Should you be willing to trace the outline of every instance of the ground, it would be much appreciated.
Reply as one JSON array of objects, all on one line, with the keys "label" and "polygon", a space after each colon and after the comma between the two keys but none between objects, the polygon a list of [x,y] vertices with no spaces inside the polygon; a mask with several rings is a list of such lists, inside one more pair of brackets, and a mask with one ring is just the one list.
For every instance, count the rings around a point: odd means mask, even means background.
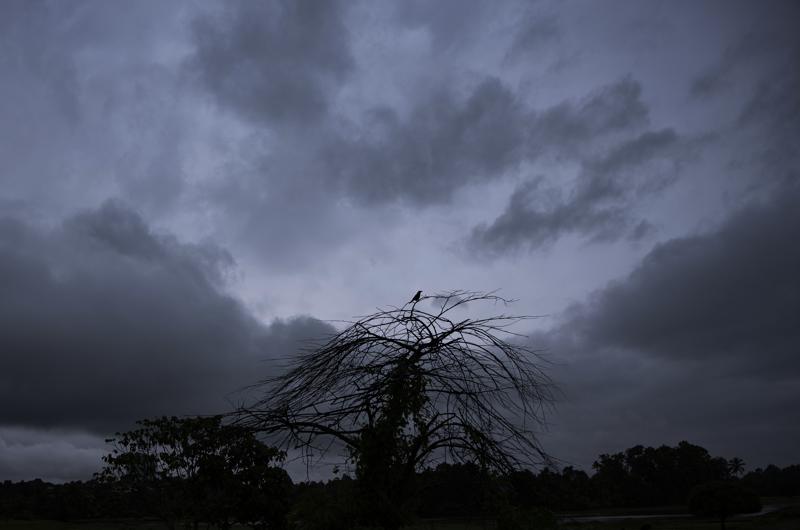
[{"label": "ground", "polygon": [[[562,522],[558,529],[565,530],[719,530],[719,523],[712,519],[680,518],[645,518],[637,515],[635,519],[617,519],[600,521]],[[752,517],[735,518],[726,523],[727,530],[800,530],[800,498],[794,499],[764,499],[764,505],[779,504],[780,508],[768,514]],[[166,528],[162,524],[154,522],[124,521],[97,521],[68,523],[53,521],[0,521],[0,530],[153,530]],[[495,530],[494,521],[429,520],[419,522],[407,530]]]}]

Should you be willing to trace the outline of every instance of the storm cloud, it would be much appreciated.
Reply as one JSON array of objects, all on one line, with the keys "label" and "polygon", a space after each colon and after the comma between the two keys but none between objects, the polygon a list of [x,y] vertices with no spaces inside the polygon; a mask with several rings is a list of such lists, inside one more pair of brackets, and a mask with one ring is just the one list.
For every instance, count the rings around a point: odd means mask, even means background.
[{"label": "storm cloud", "polygon": [[797,339],[797,187],[800,177],[800,46],[797,2],[685,2],[660,6],[640,1],[577,4],[554,1],[331,2],[270,0],[243,3],[88,0],[60,2],[10,0],[0,10],[0,401],[0,478],[86,478],[103,447],[101,438],[143,416],[226,411],[240,395],[236,390],[277,369],[272,360],[333,329],[310,315],[338,321],[408,300],[416,291],[495,290],[518,300],[514,313],[560,315],[535,321],[534,347],[547,347],[567,398],[551,417],[551,452],[587,466],[596,455],[640,443],[658,445],[686,439],[750,463],[796,463]]},{"label": "storm cloud", "polygon": [[325,146],[322,159],[326,180],[343,183],[343,192],[369,204],[399,200],[418,206],[446,203],[462,188],[477,182],[499,180],[518,170],[522,164],[545,158],[572,161],[584,157],[610,136],[636,130],[647,123],[647,108],[640,98],[641,88],[633,79],[625,78],[596,90],[576,101],[568,101],[540,110],[530,107],[522,96],[495,77],[480,81],[465,97],[448,90],[435,91],[426,99],[417,102],[405,117],[389,107],[371,108],[358,139],[333,136]]},{"label": "storm cloud", "polygon": [[323,167],[329,168],[326,176],[342,182],[346,193],[369,203],[402,200],[419,205],[447,202],[458,189],[471,182],[498,178],[523,160],[527,137],[526,132],[528,111],[515,94],[498,79],[491,78],[482,82],[463,99],[445,89],[418,103],[405,118],[389,107],[371,109],[361,139],[349,140],[333,137],[323,153]]},{"label": "storm cloud", "polygon": [[636,240],[647,234],[650,229],[647,220],[637,218],[632,207],[635,201],[661,190],[674,179],[684,151],[689,147],[670,128],[659,131],[649,131],[615,146],[602,156],[584,161],[573,188],[564,196],[560,189],[552,186],[548,188],[544,178],[530,180],[518,186],[511,196],[504,212],[490,224],[480,224],[473,229],[468,242],[469,247],[480,253],[499,254],[521,248],[536,249],[551,243],[564,235],[577,234],[594,242],[614,241],[622,237]]},{"label": "storm cloud", "polygon": [[134,420],[161,414],[203,414],[230,410],[236,401],[238,389],[268,375],[271,368],[262,361],[293,354],[304,340],[324,337],[332,328],[311,318],[297,318],[264,327],[240,303],[222,291],[222,281],[232,259],[227,253],[212,245],[190,245],[151,231],[139,215],[117,202],[108,202],[97,210],[78,214],[50,231],[19,220],[5,218],[0,225],[0,348],[4,353],[0,385],[0,400],[7,405],[0,412],[0,425],[86,429],[102,432],[129,426]]},{"label": "storm cloud", "polygon": [[[653,248],[629,276],[616,281],[565,311],[558,327],[533,339],[559,353],[562,363],[556,370],[567,396],[555,438],[568,444],[575,455],[588,453],[567,435],[591,425],[585,443],[603,451],[621,439],[657,441],[674,432],[717,448],[723,455],[746,451],[754,466],[767,463],[762,451],[769,450],[769,461],[791,462],[800,439],[800,417],[793,404],[800,398],[800,279],[800,252],[794,243],[800,236],[799,188],[792,188],[764,203],[743,208],[713,232],[670,240]],[[765,430],[777,420],[781,427],[767,438]],[[724,433],[736,432],[735,441]]]},{"label": "storm cloud", "polygon": [[337,85],[353,68],[346,28],[342,20],[343,3],[338,1],[322,2],[302,0],[293,1],[230,3],[218,3],[211,12],[198,16],[193,22],[195,51],[188,63],[189,70],[198,77],[200,83],[221,104],[232,109],[245,119],[258,121],[267,124],[306,123],[318,120],[327,114],[331,94]]},{"label": "storm cloud", "polygon": [[674,239],[659,245],[646,256],[639,267],[627,279],[595,294],[584,307],[572,311],[571,318],[577,323],[586,343],[601,347],[608,345],[644,352],[668,359],[720,362],[728,370],[763,371],[766,376],[795,378],[800,376],[800,362],[795,354],[800,348],[800,280],[796,273],[800,268],[800,250],[794,243],[800,235],[799,189],[788,190],[767,203],[748,207],[731,218],[714,234]]}]

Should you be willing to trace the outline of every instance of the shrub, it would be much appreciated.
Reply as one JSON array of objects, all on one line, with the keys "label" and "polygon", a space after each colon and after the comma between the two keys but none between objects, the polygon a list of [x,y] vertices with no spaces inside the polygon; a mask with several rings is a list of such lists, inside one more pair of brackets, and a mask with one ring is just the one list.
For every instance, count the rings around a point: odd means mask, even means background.
[{"label": "shrub", "polygon": [[690,513],[701,516],[710,516],[718,518],[721,524],[721,528],[725,528],[725,520],[734,514],[758,512],[761,508],[760,500],[756,494],[735,482],[729,481],[715,481],[696,486],[691,492],[688,505]]}]

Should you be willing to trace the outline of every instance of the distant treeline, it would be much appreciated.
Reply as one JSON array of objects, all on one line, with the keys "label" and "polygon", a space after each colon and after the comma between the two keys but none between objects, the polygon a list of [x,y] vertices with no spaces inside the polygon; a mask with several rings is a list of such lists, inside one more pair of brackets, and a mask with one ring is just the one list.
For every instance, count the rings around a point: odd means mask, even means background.
[{"label": "distant treeline", "polygon": [[657,448],[636,446],[619,453],[600,455],[593,465],[594,472],[591,476],[583,471],[568,467],[558,470],[545,469],[539,472],[520,471],[504,477],[484,477],[475,464],[440,465],[434,470],[427,470],[419,475],[423,492],[417,513],[425,517],[443,517],[461,514],[478,515],[491,509],[498,493],[507,498],[512,505],[527,508],[537,507],[559,512],[592,508],[648,507],[686,504],[690,493],[695,486],[718,481],[733,481],[761,496],[800,496],[800,464],[782,468],[772,465],[743,474],[744,462],[737,458],[729,460],[711,456],[705,448],[682,441],[677,447],[662,446]]},{"label": "distant treeline", "polygon": [[[761,496],[800,496],[800,464],[781,468],[770,466],[743,474],[742,460],[711,457],[704,448],[681,441],[677,447],[662,446],[657,448],[636,446],[619,453],[600,455],[593,467],[593,475],[567,466],[561,470],[523,471],[500,477],[486,474],[476,464],[441,464],[418,474],[419,495],[416,511],[419,517],[491,516],[500,502],[520,508],[543,508],[554,511],[564,511],[605,507],[636,507],[685,504],[690,490],[700,484],[722,480],[737,482]],[[0,519],[45,519],[68,520],[99,518],[151,517],[147,507],[124,489],[96,480],[55,485],[39,480],[0,483]],[[288,492],[287,504],[304,519],[330,517],[332,522],[346,520],[344,512],[356,493],[355,480],[346,476],[325,482],[306,482],[295,484]],[[319,526],[326,527],[325,521],[319,521]]]}]

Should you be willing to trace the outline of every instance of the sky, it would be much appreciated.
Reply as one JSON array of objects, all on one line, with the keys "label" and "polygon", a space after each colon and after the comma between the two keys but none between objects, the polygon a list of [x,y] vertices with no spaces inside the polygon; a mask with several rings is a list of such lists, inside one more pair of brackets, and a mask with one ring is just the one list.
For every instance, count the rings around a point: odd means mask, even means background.
[{"label": "sky", "polygon": [[723,457],[742,457],[749,468],[800,463],[800,35],[800,4],[793,1],[666,1],[282,0],[215,2],[4,0],[0,5],[0,480],[90,478],[108,449],[103,439],[144,417],[210,413],[229,411],[241,388],[276,373],[277,362],[353,317],[405,302],[419,289],[428,294],[456,289],[492,291],[517,300],[506,312],[540,316],[521,330],[530,346],[541,350],[561,393],[539,437],[548,454],[588,471],[599,454],[687,440]]}]

